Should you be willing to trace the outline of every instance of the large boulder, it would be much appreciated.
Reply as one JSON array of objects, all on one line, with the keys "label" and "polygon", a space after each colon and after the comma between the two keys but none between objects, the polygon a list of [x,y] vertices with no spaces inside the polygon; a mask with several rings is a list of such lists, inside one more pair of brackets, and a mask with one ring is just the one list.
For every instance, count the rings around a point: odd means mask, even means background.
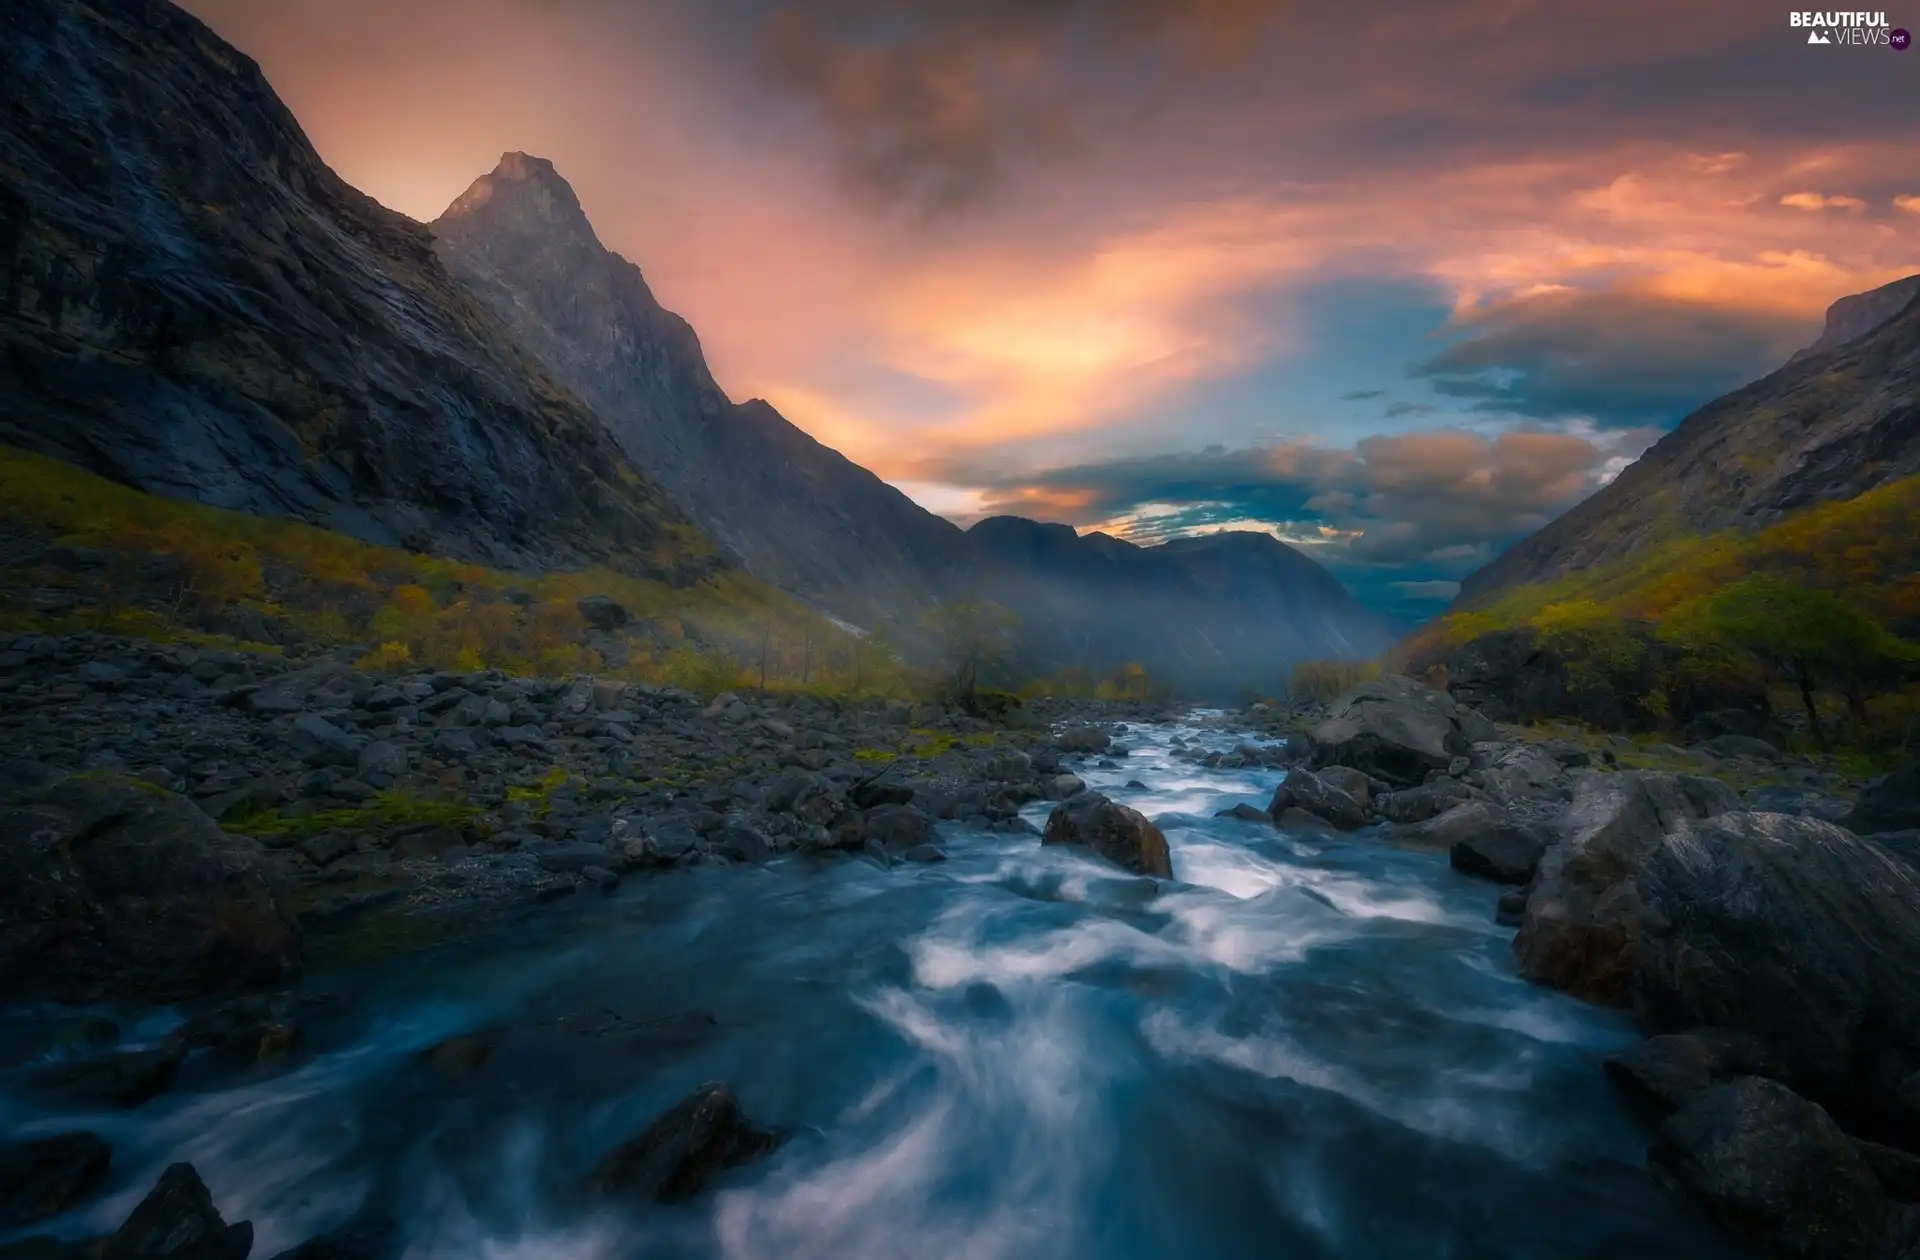
[{"label": "large boulder", "polygon": [[1350,766],[1391,784],[1410,785],[1421,783],[1434,770],[1446,771],[1456,757],[1469,756],[1474,742],[1498,736],[1491,724],[1470,709],[1455,704],[1449,695],[1426,687],[1406,677],[1394,675],[1360,684],[1333,702],[1325,720],[1310,733],[1308,767]]},{"label": "large boulder", "polygon": [[706,1083],[655,1120],[641,1134],[604,1156],[588,1183],[595,1193],[645,1201],[682,1202],[699,1196],[721,1174],[764,1157],[784,1143],[783,1134],[756,1127],[722,1083]]},{"label": "large boulder", "polygon": [[1624,1006],[1630,1002],[1643,909],[1634,877],[1671,832],[1688,822],[1739,808],[1734,793],[1716,780],[1674,774],[1585,772],[1575,779],[1574,799],[1560,825],[1559,839],[1542,858],[1513,947],[1526,977],[1599,1003]]},{"label": "large boulder", "polygon": [[1850,830],[1863,835],[1920,828],[1920,762],[1915,762],[1870,784],[1862,790],[1851,812],[1839,821]]},{"label": "large boulder", "polygon": [[1739,811],[1692,822],[1672,833],[1650,856],[1636,880],[1643,909],[1633,995],[1642,1023],[1656,1031],[1708,1024],[1755,1034],[1783,1061],[1786,1080],[1851,1123],[1880,1132],[1901,1143],[1920,1141],[1920,1107],[1900,1101],[1903,1083],[1920,1070],[1920,874],[1876,844],[1819,819]]},{"label": "large boulder", "polygon": [[1420,785],[1382,794],[1375,798],[1374,807],[1381,816],[1394,823],[1408,825],[1426,821],[1470,801],[1487,799],[1484,793],[1461,780],[1449,777],[1441,777]]},{"label": "large boulder", "polygon": [[1174,878],[1166,838],[1154,824],[1138,811],[1114,801],[1099,793],[1085,790],[1055,807],[1047,821],[1042,836],[1042,845],[1071,845],[1088,847],[1103,859],[1132,872],[1167,879]]},{"label": "large boulder", "polygon": [[1872,1260],[1888,1236],[1893,1208],[1865,1157],[1825,1111],[1776,1082],[1751,1075],[1705,1089],[1665,1122],[1649,1158],[1658,1176],[1697,1197],[1730,1232],[1768,1256],[1799,1260]]},{"label": "large boulder", "polygon": [[256,845],[228,835],[190,800],[147,783],[115,774],[91,773],[69,777],[0,811],[0,999],[49,998],[69,1000],[121,994],[162,1002],[286,977],[298,969],[302,950],[298,925],[267,884]]},{"label": "large boulder", "polygon": [[1365,826],[1368,820],[1364,808],[1351,794],[1327,779],[1305,769],[1293,767],[1277,789],[1267,811],[1270,817],[1279,819],[1290,806],[1304,810],[1339,830],[1355,830]]}]

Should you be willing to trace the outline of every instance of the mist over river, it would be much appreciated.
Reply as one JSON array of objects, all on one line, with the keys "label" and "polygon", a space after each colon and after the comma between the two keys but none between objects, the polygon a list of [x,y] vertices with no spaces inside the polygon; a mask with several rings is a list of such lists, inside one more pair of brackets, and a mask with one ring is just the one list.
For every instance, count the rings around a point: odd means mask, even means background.
[{"label": "mist over river", "polygon": [[[1238,801],[1264,806],[1282,770],[1207,771],[1169,755],[1175,735],[1230,749],[1237,735],[1188,724],[1133,728],[1117,768],[1080,770],[1091,787],[1143,811],[1168,834],[1177,882],[1159,885],[1029,837],[940,827],[948,862],[926,865],[789,857],[760,868],[703,868],[640,878],[373,963],[321,954],[301,985],[308,1056],[282,1075],[215,1088],[178,1087],[132,1112],[55,1112],[0,1098],[0,1128],[17,1137],[85,1127],[114,1144],[108,1192],[49,1226],[66,1237],[112,1232],[174,1160],[194,1163],[226,1219],[255,1223],[254,1257],[270,1257],[365,1210],[395,1217],[411,1260],[723,1257],[733,1260],[1335,1260],[1663,1260],[1739,1256],[1641,1170],[1650,1133],[1604,1080],[1601,1057],[1636,1040],[1626,1018],[1521,981],[1493,912],[1499,888],[1454,874],[1444,855],[1396,850],[1360,834],[1328,839],[1212,815]],[[787,1144],[686,1205],[626,1210],[578,1192],[598,1157],[707,1080],[726,1081],[754,1121],[793,1133]],[[450,1080],[420,1052],[480,1028],[551,1028],[561,1016],[624,1033],[508,1039],[484,1070]],[[47,1014],[16,1010],[5,1017],[9,1045],[46,1040]],[[123,1044],[164,1036],[167,1020],[122,1021]]]}]

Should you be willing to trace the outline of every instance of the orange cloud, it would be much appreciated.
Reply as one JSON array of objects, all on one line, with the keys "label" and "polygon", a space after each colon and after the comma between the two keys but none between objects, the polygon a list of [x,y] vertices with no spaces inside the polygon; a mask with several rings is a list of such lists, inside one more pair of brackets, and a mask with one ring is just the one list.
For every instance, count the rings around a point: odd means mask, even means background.
[{"label": "orange cloud", "polygon": [[1816,192],[1804,191],[1780,197],[1780,205],[1813,211],[1828,209],[1843,209],[1857,212],[1865,209],[1865,201],[1849,196],[1826,196]]}]

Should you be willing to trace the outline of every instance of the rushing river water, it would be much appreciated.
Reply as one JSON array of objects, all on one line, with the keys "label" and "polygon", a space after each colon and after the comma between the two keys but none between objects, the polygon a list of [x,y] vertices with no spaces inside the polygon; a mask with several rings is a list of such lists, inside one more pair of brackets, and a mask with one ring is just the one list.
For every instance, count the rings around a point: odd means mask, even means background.
[{"label": "rushing river water", "polygon": [[[1083,771],[1092,786],[1142,810],[1168,832],[1178,883],[1159,886],[1029,838],[942,830],[951,861],[885,870],[859,859],[689,871],[633,880],[615,895],[542,909],[507,928],[374,965],[317,967],[306,987],[351,996],[306,1018],[312,1057],[280,1076],[211,1092],[180,1089],[131,1112],[58,1116],[0,1099],[0,1126],[13,1136],[86,1126],[116,1145],[108,1193],[51,1226],[75,1237],[116,1227],[169,1161],[192,1160],[228,1220],[252,1219],[263,1259],[376,1203],[399,1218],[409,1260],[725,1257],[731,1260],[1154,1260],[1458,1258],[1462,1260],[1711,1260],[1736,1254],[1639,1171],[1648,1135],[1602,1079],[1600,1058],[1633,1040],[1625,1020],[1520,981],[1492,912],[1498,889],[1452,874],[1443,856],[1399,851],[1362,837],[1321,840],[1211,816],[1234,802],[1266,803],[1278,771],[1202,771],[1167,754],[1175,733],[1230,748],[1232,735],[1173,726],[1135,729],[1120,768]],[[621,1214],[570,1193],[600,1154],[706,1079],[728,1081],[756,1121],[796,1131],[789,1144],[692,1205]],[[429,1080],[417,1052],[463,1031],[607,1011],[646,1031],[639,1052],[535,1040],[467,1083]],[[124,1030],[130,1041],[166,1031],[153,1020]]]}]

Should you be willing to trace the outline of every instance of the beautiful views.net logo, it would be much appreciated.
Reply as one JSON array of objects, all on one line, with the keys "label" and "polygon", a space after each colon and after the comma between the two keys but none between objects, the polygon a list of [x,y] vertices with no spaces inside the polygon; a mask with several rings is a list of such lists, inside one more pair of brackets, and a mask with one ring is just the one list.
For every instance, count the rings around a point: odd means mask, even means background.
[{"label": "beautiful views.net logo", "polygon": [[1809,29],[1807,43],[1818,45],[1886,46],[1903,51],[1910,45],[1910,35],[1905,29],[1893,29],[1884,12],[1790,12],[1790,27]]}]

